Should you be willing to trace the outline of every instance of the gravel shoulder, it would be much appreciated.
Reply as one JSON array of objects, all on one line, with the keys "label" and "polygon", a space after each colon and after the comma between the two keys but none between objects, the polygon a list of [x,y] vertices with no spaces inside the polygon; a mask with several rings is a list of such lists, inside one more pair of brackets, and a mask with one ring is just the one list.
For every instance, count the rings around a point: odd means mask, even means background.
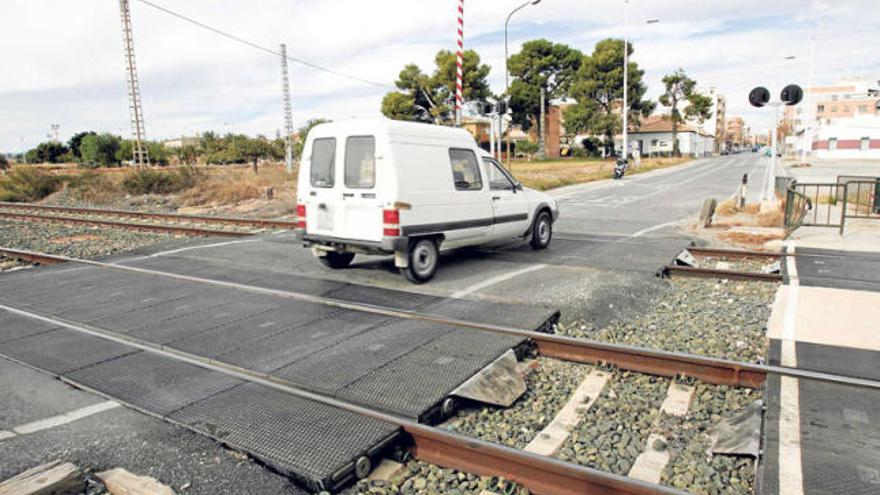
[{"label": "gravel shoulder", "polygon": [[55,223],[37,223],[6,221],[0,221],[0,246],[80,258],[90,258],[103,257],[148,247],[165,245],[172,246],[187,240],[188,237],[157,233],[140,232],[120,229],[85,226],[74,226]]},{"label": "gravel shoulder", "polygon": [[667,289],[655,299],[648,313],[628,319],[617,319],[602,328],[596,328],[587,320],[577,320],[558,326],[557,333],[574,337],[710,356],[749,362],[765,362],[767,349],[766,326],[778,285],[773,283],[684,278],[671,281]]},{"label": "gravel shoulder", "polygon": [[340,493],[344,495],[421,494],[477,495],[487,492],[508,495],[529,495],[529,490],[507,479],[496,477],[480,476],[451,469],[442,468],[434,465],[410,459],[405,465],[401,473],[391,478],[387,481],[379,480],[361,480],[353,487]]}]

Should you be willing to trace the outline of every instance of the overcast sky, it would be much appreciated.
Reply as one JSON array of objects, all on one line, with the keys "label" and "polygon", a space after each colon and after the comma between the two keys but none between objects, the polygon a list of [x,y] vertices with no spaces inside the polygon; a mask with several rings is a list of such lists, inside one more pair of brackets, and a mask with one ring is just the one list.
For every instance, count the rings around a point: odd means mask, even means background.
[{"label": "overcast sky", "polygon": [[[703,86],[716,86],[728,99],[728,116],[741,115],[756,130],[770,126],[769,112],[749,108],[746,99],[749,89],[761,83],[775,94],[787,83],[807,84],[811,36],[815,36],[815,83],[820,84],[858,75],[872,82],[880,78],[880,8],[875,0],[839,0],[832,2],[805,0],[630,0],[630,34],[635,48],[634,60],[647,71],[648,96],[655,100],[661,90],[661,77],[681,66]],[[414,62],[429,71],[436,51],[455,48],[456,0],[150,0],[210,25],[272,49],[287,42],[289,55],[390,86],[385,88],[325,73],[292,62],[290,68],[295,126],[315,117],[342,118],[379,116],[380,102],[404,64]],[[130,131],[118,4],[117,0],[1,0],[0,152],[29,147],[44,139],[52,124],[59,124],[62,140],[83,129],[128,135]],[[160,139],[210,130],[274,135],[282,125],[279,58],[178,20],[137,0],[131,0],[134,34],[148,138]],[[511,24],[511,53],[524,41],[541,37],[568,44],[589,54],[598,40],[624,35],[624,0],[544,0],[517,13]],[[465,0],[465,46],[476,50],[492,68],[489,80],[495,93],[504,91],[503,25],[506,14],[524,0]],[[644,24],[647,18],[659,18],[660,24]]]}]

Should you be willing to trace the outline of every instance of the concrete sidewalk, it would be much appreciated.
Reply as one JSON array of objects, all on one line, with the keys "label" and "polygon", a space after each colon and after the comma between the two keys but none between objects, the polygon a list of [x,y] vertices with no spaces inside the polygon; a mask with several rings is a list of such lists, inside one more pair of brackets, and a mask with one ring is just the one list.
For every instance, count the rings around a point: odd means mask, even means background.
[{"label": "concrete sidewalk", "polygon": [[[853,221],[842,238],[836,229],[803,228],[786,241],[786,252],[797,255],[786,258],[785,265],[786,282],[777,293],[768,327],[771,364],[880,381],[880,281],[880,221]],[[874,389],[773,376],[768,381],[764,439],[765,449],[762,477],[762,493],[793,495],[827,493],[867,494],[880,492],[880,393]]]}]

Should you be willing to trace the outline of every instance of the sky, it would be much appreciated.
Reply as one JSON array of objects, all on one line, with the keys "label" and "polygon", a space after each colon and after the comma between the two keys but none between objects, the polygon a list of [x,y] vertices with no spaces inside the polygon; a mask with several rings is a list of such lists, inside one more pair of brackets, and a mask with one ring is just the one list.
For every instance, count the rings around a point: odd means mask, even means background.
[{"label": "sky", "polygon": [[[510,20],[509,42],[511,54],[529,39],[544,38],[590,53],[598,40],[624,36],[626,11],[634,59],[646,72],[647,96],[655,100],[662,91],[661,77],[681,67],[703,87],[715,86],[727,99],[727,116],[742,116],[753,130],[768,129],[772,122],[771,110],[748,107],[747,94],[753,86],[765,86],[775,95],[789,82],[808,86],[810,59],[814,59],[814,84],[830,84],[849,77],[880,80],[880,9],[876,0],[630,0],[627,8],[623,0],[543,0],[520,11]],[[380,102],[405,64],[414,63],[431,72],[436,51],[456,48],[456,0],[149,0],[154,3],[272,50],[286,42],[289,55],[372,83],[325,73],[295,62],[290,63],[291,93],[295,128],[315,117],[341,119],[380,116]],[[0,4],[0,55],[0,152],[14,152],[44,141],[56,123],[62,140],[83,129],[130,135],[130,127],[119,6],[117,0],[3,0]],[[138,0],[131,0],[135,48],[148,139],[165,139],[212,130],[273,136],[283,127],[280,57],[222,37],[164,13]],[[488,80],[496,94],[504,91],[504,19],[525,0],[465,0],[465,48],[475,50],[492,69]],[[646,19],[659,19],[659,23],[645,24]]]}]

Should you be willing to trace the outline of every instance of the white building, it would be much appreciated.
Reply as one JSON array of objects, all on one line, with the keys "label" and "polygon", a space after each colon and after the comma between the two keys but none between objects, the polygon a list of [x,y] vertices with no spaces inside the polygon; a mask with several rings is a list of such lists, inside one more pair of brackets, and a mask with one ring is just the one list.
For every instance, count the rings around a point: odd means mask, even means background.
[{"label": "white building", "polygon": [[[861,115],[840,121],[834,121],[829,125],[825,125],[817,129],[812,135],[812,154],[818,158],[845,159],[856,159],[867,158],[876,159],[880,158],[880,116],[874,115]],[[804,140],[798,139],[798,145]]]},{"label": "white building", "polygon": [[[630,132],[628,136],[632,149],[638,150],[641,156],[670,155],[673,150],[672,123],[667,116],[653,116],[644,120],[638,131]],[[679,150],[682,156],[688,156],[699,157],[712,155],[715,150],[715,139],[711,134],[686,124],[678,124],[677,137],[679,144]],[[622,147],[622,138],[618,137],[615,144],[618,150]]]},{"label": "white building", "polygon": [[[723,149],[726,138],[726,98],[713,86],[708,88],[697,88],[697,93],[710,98],[712,103],[711,110],[711,117],[705,120],[699,127],[699,131],[704,134],[708,134],[714,138],[714,153],[720,153]],[[680,111],[683,113],[688,103],[684,101],[685,105]]]}]

